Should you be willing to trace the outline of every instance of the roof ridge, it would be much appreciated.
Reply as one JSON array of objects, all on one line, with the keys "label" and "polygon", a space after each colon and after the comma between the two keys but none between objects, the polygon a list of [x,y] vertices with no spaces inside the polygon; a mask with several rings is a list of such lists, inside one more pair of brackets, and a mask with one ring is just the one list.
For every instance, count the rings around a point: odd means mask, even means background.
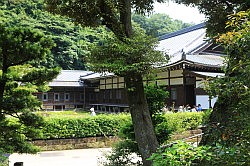
[{"label": "roof ridge", "polygon": [[180,35],[190,32],[195,30],[204,28],[206,23],[202,23],[189,27],[185,28],[175,32],[163,35],[159,37],[159,41],[174,37]]},{"label": "roof ridge", "polygon": [[80,77],[84,77],[95,74],[95,72],[90,72],[92,73],[88,73],[84,75],[80,75]]},{"label": "roof ridge", "polygon": [[83,71],[90,72],[92,71],[84,70],[62,70],[60,71],[69,72],[80,72]]}]

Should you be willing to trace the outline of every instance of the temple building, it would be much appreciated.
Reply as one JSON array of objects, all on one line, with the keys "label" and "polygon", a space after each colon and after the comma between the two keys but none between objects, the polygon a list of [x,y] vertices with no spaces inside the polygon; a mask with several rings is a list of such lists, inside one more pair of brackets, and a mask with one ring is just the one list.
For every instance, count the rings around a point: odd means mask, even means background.
[{"label": "temple building", "polygon": [[[212,107],[216,99],[210,99],[208,95],[204,90],[204,83],[208,78],[219,77],[224,75],[222,70],[224,59],[223,49],[216,45],[212,44],[206,36],[205,24],[202,23],[176,32],[164,35],[159,38],[159,44],[157,49],[165,52],[169,59],[168,63],[155,68],[155,80],[150,80],[144,79],[144,84],[155,84],[169,91],[170,96],[166,102],[167,106],[173,106],[177,108],[182,105],[190,105],[191,106],[201,104],[204,110],[205,109]],[[104,73],[102,74],[89,71],[67,71],[63,70],[59,76],[55,80],[50,83],[51,90],[46,93],[41,93],[37,94],[38,98],[43,101],[43,108],[48,109],[59,110],[75,108],[84,108],[95,107],[95,110],[109,112],[119,112],[128,111],[129,108],[126,91],[126,87],[123,77],[119,77],[111,73]]]}]

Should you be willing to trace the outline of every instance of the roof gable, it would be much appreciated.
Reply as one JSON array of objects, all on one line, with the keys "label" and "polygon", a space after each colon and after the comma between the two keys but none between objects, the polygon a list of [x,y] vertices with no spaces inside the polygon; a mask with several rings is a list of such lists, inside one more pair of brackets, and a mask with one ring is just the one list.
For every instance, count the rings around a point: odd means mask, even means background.
[{"label": "roof gable", "polygon": [[201,23],[190,27],[185,28],[175,32],[163,35],[159,37],[159,41],[171,38],[176,36],[180,36],[180,35],[194,31],[200,29],[204,29],[205,27],[205,23]]},{"label": "roof gable", "polygon": [[157,49],[165,52],[170,56],[174,56],[179,53],[184,51],[186,53],[190,53],[195,50],[196,50],[200,47],[204,47],[208,42],[207,43],[205,24],[203,23],[201,24],[200,24],[190,27],[184,29],[170,34],[167,34],[161,37],[160,38],[159,44]]}]

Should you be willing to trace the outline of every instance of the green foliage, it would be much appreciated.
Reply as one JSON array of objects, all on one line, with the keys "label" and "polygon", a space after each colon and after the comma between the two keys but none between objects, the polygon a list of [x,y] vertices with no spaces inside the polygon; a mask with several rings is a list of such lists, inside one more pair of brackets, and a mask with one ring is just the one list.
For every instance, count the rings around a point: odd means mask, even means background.
[{"label": "green foliage", "polygon": [[135,135],[133,125],[131,121],[129,121],[129,122],[125,124],[121,127],[119,131],[119,135],[118,136],[123,139],[128,140],[128,139],[133,140],[135,140]]},{"label": "green foliage", "polygon": [[5,154],[0,147],[0,166],[8,166],[9,165],[8,160],[8,158],[9,154]]},{"label": "green foliage", "polygon": [[194,146],[187,143],[181,141],[177,141],[177,142],[170,145],[165,146],[161,148],[149,158],[149,160],[153,160],[153,166],[161,166],[165,165],[172,166],[190,166],[199,164],[202,160],[210,160],[212,156],[212,154],[208,152],[210,148],[205,146],[195,147]]},{"label": "green foliage", "polygon": [[132,15],[132,20],[136,23],[140,25],[140,27],[144,29],[146,32],[146,34],[154,37],[158,37],[165,34],[177,31],[178,30],[191,26],[191,24],[183,23],[182,21],[176,20],[172,20],[168,15],[164,14],[154,14],[147,17],[141,15],[135,14]]},{"label": "green foliage", "polygon": [[[197,155],[194,157],[204,157],[204,154],[209,156],[209,158],[202,158],[198,160],[189,161],[189,165],[193,165],[208,166],[212,165],[217,166],[223,165],[230,166],[237,166],[242,165],[246,166],[250,163],[249,159],[250,155],[249,152],[250,146],[249,142],[250,136],[250,116],[249,112],[250,108],[250,93],[249,89],[250,83],[249,77],[250,72],[249,53],[249,41],[250,32],[249,30],[250,26],[249,22],[250,14],[249,10],[246,12],[240,12],[229,16],[230,20],[227,24],[229,29],[227,33],[220,36],[217,41],[224,45],[228,54],[227,59],[227,65],[225,69],[225,77],[213,80],[212,80],[208,87],[208,91],[211,96],[218,96],[218,101],[215,106],[213,111],[210,116],[208,126],[202,139],[202,143],[211,146],[199,146],[198,148],[205,148],[205,153],[200,154],[198,149],[193,149],[192,152]],[[159,163],[167,156],[165,152],[159,152],[151,158],[157,163]],[[178,156],[174,153],[172,158],[166,160],[173,162],[180,161],[174,157]],[[182,149],[184,153],[183,156],[186,156],[191,153]],[[186,164],[186,159],[185,161],[178,164]]]},{"label": "green foliage", "polygon": [[[227,23],[229,30],[226,34],[223,34],[216,40],[224,46],[228,54],[226,64],[227,62],[227,67],[225,69],[225,76],[222,78],[216,79],[211,82],[208,87],[208,91],[211,96],[219,96],[218,101],[209,121],[208,131],[209,135],[206,135],[206,143],[213,144],[219,143],[222,144],[227,144],[228,146],[232,146],[241,141],[248,140],[250,138],[248,133],[250,124],[249,122],[250,114],[249,109],[250,111],[250,90],[249,92],[250,84],[250,51],[250,27],[249,23],[250,15],[249,9],[247,12],[240,12],[236,14],[229,16],[231,21]],[[212,124],[218,124],[215,126]]]},{"label": "green foliage", "polygon": [[71,19],[57,15],[54,15],[44,10],[45,5],[43,0],[23,0],[21,1],[9,1],[9,3],[2,4],[0,7],[0,11],[2,17],[8,19],[12,19],[13,15],[14,17],[18,16],[20,21],[12,22],[13,27],[18,26],[15,24],[20,23],[22,27],[29,27],[33,29],[37,29],[52,39],[55,45],[51,50],[51,54],[42,62],[33,61],[33,64],[46,66],[47,67],[56,67],[60,66],[63,70],[81,70],[86,69],[84,57],[91,52],[87,51],[89,46],[94,40],[98,40],[98,35],[105,31],[104,28],[99,28],[96,30],[88,28],[89,27],[84,28],[81,26],[74,23]]},{"label": "green foliage", "polygon": [[141,156],[137,153],[139,152],[137,143],[136,142],[129,139],[126,140],[122,141],[121,141],[114,146],[114,148],[112,148],[111,155],[109,154],[105,155],[105,160],[108,160],[102,162],[101,165],[106,166],[137,166],[142,165],[142,163],[139,159],[138,161],[138,156]]},{"label": "green foliage", "polygon": [[245,166],[249,165],[250,161],[250,156],[249,151],[250,145],[248,141],[244,142],[242,142],[231,147],[229,147],[218,144],[210,149],[208,153],[212,153],[212,159],[207,161],[203,161],[201,164],[203,163],[207,165],[211,165],[218,166],[222,165],[229,166]]},{"label": "green foliage", "polygon": [[45,139],[78,138],[88,137],[103,136],[112,136],[117,135],[120,128],[125,122],[130,121],[130,119],[128,115],[122,114],[118,114],[120,115],[99,115],[92,117],[90,115],[85,117],[67,117],[61,118],[63,117],[57,118],[49,117],[45,118],[45,126],[43,126],[42,131],[42,136],[35,139]]},{"label": "green foliage", "polygon": [[[0,138],[1,150],[7,153],[17,152],[22,153],[35,153],[38,149],[28,142],[30,140],[39,134],[38,130],[43,123],[43,119],[31,112],[37,110],[41,107],[41,103],[36,98],[33,93],[38,91],[38,89],[45,89],[47,81],[51,80],[59,73],[59,69],[47,69],[43,67],[36,68],[29,64],[33,61],[40,61],[46,57],[49,54],[53,44],[52,40],[39,31],[28,27],[22,26],[22,19],[17,15],[12,15],[11,19],[7,17],[6,18],[4,13],[0,20],[0,113]],[[10,119],[6,116],[11,116],[16,118],[15,123],[10,123]]]},{"label": "green foliage", "polygon": [[1,166],[8,166],[9,164],[8,159],[7,160],[6,158],[2,160],[1,158],[0,165]]},{"label": "green foliage", "polygon": [[145,35],[141,29],[137,29],[132,38],[125,38],[124,41],[119,40],[114,34],[106,34],[92,50],[90,55],[88,56],[88,60],[90,68],[95,71],[104,72],[108,71],[113,72],[118,75],[124,76],[133,73],[146,74],[149,70],[153,68],[153,65],[158,65],[166,61],[161,52],[154,50],[156,48],[157,40]]},{"label": "green foliage", "polygon": [[[113,38],[102,39],[99,45],[92,52],[88,59],[92,66],[92,70],[102,72],[112,72],[120,76],[124,76],[126,85],[128,90],[128,98],[131,114],[133,118],[134,127],[136,132],[137,141],[144,164],[148,165],[151,163],[145,159],[157,148],[158,144],[154,133],[149,111],[147,108],[146,98],[143,89],[143,84],[142,75],[148,73],[151,68],[155,65],[162,62],[165,58],[162,53],[156,50],[156,39],[149,38],[142,31],[132,27],[131,18],[131,11],[133,7],[136,12],[143,13],[147,11],[151,11],[153,6],[154,1],[150,0],[139,1],[139,0],[128,1],[120,0],[116,1],[104,0],[86,0],[82,1],[74,0],[54,0],[56,1],[45,0],[48,4],[48,10],[65,15],[69,16],[82,24],[87,24],[92,26],[101,24],[106,26],[109,30],[113,32],[114,36]],[[165,0],[156,0],[159,2],[163,2]],[[141,127],[144,131],[140,132]],[[138,117],[146,117],[142,119]],[[132,98],[138,95],[138,97]]]},{"label": "green foliage", "polygon": [[7,160],[6,160],[2,162],[0,162],[0,166],[8,166],[9,164]]},{"label": "green foliage", "polygon": [[[160,52],[155,50],[157,40],[146,36],[142,30],[134,29],[134,33],[130,38],[126,38],[124,30],[121,28],[126,25],[121,26],[123,23],[116,17],[121,17],[122,12],[124,12],[120,10],[126,10],[119,8],[123,5],[123,2],[96,1],[92,1],[87,0],[83,2],[74,1],[72,4],[70,0],[68,0],[69,3],[64,2],[60,1],[47,1],[48,5],[48,10],[68,16],[72,18],[83,25],[98,25],[103,24],[114,33],[102,33],[97,36],[101,38],[96,42],[96,46],[91,50],[91,54],[86,54],[87,58],[86,59],[91,70],[102,72],[106,72],[107,71],[122,75],[129,72],[133,72],[144,73],[151,69],[152,65],[156,65],[161,62],[165,61],[165,59]],[[150,9],[153,4],[154,3],[150,1],[146,6],[141,6],[143,4],[147,2],[139,3],[135,1],[131,1],[131,6],[136,8],[141,11],[143,9],[138,7],[140,6],[143,7],[147,10],[146,8]],[[83,14],[78,14],[82,11],[89,11]],[[133,6],[133,4],[140,5],[136,6]],[[121,13],[118,15],[115,13]],[[81,3],[81,5],[77,4]]]},{"label": "green foliage", "polygon": [[167,141],[168,139],[169,141],[170,136],[174,130],[169,127],[169,124],[167,119],[165,118],[160,114],[154,114],[152,118],[154,126],[156,136],[159,143],[161,144]]},{"label": "green foliage", "polygon": [[[153,115],[154,125],[156,135],[158,140],[160,144],[167,142],[171,134],[175,132],[179,132],[191,129],[197,128],[202,122],[203,117],[204,113],[191,113],[182,113],[166,114],[160,115],[162,114],[157,114]],[[137,160],[133,160],[134,155],[140,156],[137,143],[135,140],[135,135],[133,126],[131,120],[126,123],[120,128],[119,135],[121,139],[112,149],[111,153],[105,156],[108,161],[101,164],[108,166],[117,165],[139,165],[143,163],[138,162],[138,157]],[[202,155],[199,153],[205,154],[204,149],[200,148],[199,152],[195,152],[191,155],[197,154]],[[186,163],[194,160],[195,159],[190,159],[186,155]],[[195,151],[195,149],[189,149],[188,152]],[[158,154],[155,154],[155,156],[163,155],[159,152]],[[196,157],[192,157],[196,159],[202,156]],[[165,159],[162,163],[166,163]],[[189,146],[185,144],[185,147]],[[176,150],[179,147],[175,147]],[[159,157],[156,157],[155,161]],[[165,165],[167,164],[162,164]]]},{"label": "green foliage", "polygon": [[139,156],[140,156],[137,142],[135,140],[135,135],[133,126],[132,121],[128,121],[120,128],[118,136],[122,140],[117,143],[116,143],[112,149],[111,153],[105,155],[105,160],[107,161],[102,162],[102,165],[107,166],[111,166],[116,165],[123,166],[132,165],[130,166],[138,165],[142,165],[142,163],[136,159],[138,155]]},{"label": "green foliage", "polygon": [[169,94],[167,91],[165,91],[161,88],[155,85],[147,85],[149,86],[145,86],[144,89],[146,96],[147,101],[150,113],[151,113],[151,116],[156,113],[159,113],[162,109],[164,106],[166,100]]},{"label": "green foliage", "polygon": [[[127,17],[123,14],[126,13],[125,8],[129,6],[130,11],[132,7],[136,13],[144,14],[152,11],[154,2],[165,2],[165,0],[135,0],[128,2],[131,4],[126,4],[120,0],[114,1],[104,0],[106,1],[94,0],[75,1],[69,0],[63,0],[65,1],[57,0],[52,1],[48,0],[45,0],[48,4],[48,10],[52,12],[57,13],[68,16],[75,19],[75,20],[83,25],[90,26],[97,26],[101,24],[105,25],[112,31],[117,35],[124,33],[121,25],[124,24],[122,17]],[[83,12],[84,10],[84,14],[78,14]]]},{"label": "green foliage", "polygon": [[211,165],[215,166],[219,166],[223,165],[228,166],[245,166],[249,165],[250,160],[249,159],[250,155],[248,150],[250,145],[249,142],[242,142],[241,144],[237,144],[231,147],[227,147],[220,144],[216,144],[215,146],[203,146],[195,147],[187,143],[180,141],[178,141],[173,144],[163,146],[157,150],[159,151],[155,153],[148,159],[153,161],[153,166],[160,166],[164,165],[177,166],[211,166]]},{"label": "green foliage", "polygon": [[102,165],[107,166],[111,166],[116,165],[123,166],[132,165],[130,166],[137,165],[141,165],[142,163],[136,159],[138,155],[139,156],[140,156],[137,142],[135,140],[135,135],[133,126],[131,121],[129,121],[122,126],[121,127],[119,131],[119,138],[121,138],[121,141],[120,141],[113,146],[111,153],[105,155],[105,157],[107,161],[103,162]]},{"label": "green foliage", "polygon": [[163,116],[167,121],[170,130],[171,129],[172,131],[181,132],[187,130],[197,129],[197,127],[203,123],[203,119],[204,113],[202,112],[197,112],[199,113],[193,112],[184,112],[182,113],[172,113],[174,114],[168,113],[163,115]]},{"label": "green foliage", "polygon": [[202,126],[203,125],[207,125],[205,124],[209,123],[209,119],[213,110],[214,109],[208,109],[202,112],[203,114]]},{"label": "green foliage", "polygon": [[49,118],[53,119],[68,118],[82,118],[89,117],[90,113],[87,111],[76,111],[67,110],[63,111],[46,111],[48,112],[40,111],[39,111],[35,113],[41,116],[43,116],[49,119]]},{"label": "green foliage", "polygon": [[[3,14],[5,18],[10,19],[14,15],[21,16],[23,26],[30,27],[38,29],[44,33],[48,36],[52,38],[56,45],[51,50],[52,54],[46,57],[46,60],[42,64],[43,66],[52,67],[59,66],[63,69],[86,69],[85,57],[90,54],[88,47],[90,47],[91,43],[99,40],[99,36],[107,31],[103,28],[91,29],[87,27],[84,28],[81,26],[73,23],[73,20],[68,18],[57,15],[53,15],[43,10],[45,6],[43,0],[23,0],[21,1],[11,1],[10,3],[6,3],[2,2],[0,9]],[[153,15],[148,24],[160,31],[163,29],[161,23],[165,17],[157,16]],[[177,22],[172,24],[166,23],[170,28],[158,33],[160,35],[166,32],[172,32],[175,27],[182,28],[182,22],[174,21]],[[149,26],[140,26],[143,28],[148,32],[149,30],[145,29]],[[151,28],[150,32],[156,32],[155,30]],[[152,20],[160,20],[156,23]],[[134,18],[139,23],[138,19]],[[36,61],[35,63],[38,65]]]}]

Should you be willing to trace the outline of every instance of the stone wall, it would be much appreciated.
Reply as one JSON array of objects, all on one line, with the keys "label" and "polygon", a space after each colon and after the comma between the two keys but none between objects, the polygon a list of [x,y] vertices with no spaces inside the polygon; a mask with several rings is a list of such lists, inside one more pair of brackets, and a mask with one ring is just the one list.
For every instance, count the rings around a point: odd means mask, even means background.
[{"label": "stone wall", "polygon": [[42,151],[64,150],[77,149],[96,148],[102,148],[109,147],[113,146],[111,145],[118,141],[119,138],[115,137],[91,137],[87,138],[81,138],[67,139],[63,139],[45,140],[38,140],[31,142],[35,145],[41,148]]},{"label": "stone wall", "polygon": [[[42,151],[64,150],[77,149],[96,148],[103,148],[110,147],[120,139],[117,137],[111,136],[113,137],[94,137],[84,138],[64,139],[44,140],[38,140],[31,142],[35,145],[41,148]],[[170,140],[172,141],[179,140],[202,133],[202,130],[198,129],[199,130],[191,130],[180,133],[176,133],[172,135]],[[193,139],[188,140],[188,142],[196,142],[198,138],[193,138]],[[198,137],[199,141],[200,141],[201,137]]]}]

